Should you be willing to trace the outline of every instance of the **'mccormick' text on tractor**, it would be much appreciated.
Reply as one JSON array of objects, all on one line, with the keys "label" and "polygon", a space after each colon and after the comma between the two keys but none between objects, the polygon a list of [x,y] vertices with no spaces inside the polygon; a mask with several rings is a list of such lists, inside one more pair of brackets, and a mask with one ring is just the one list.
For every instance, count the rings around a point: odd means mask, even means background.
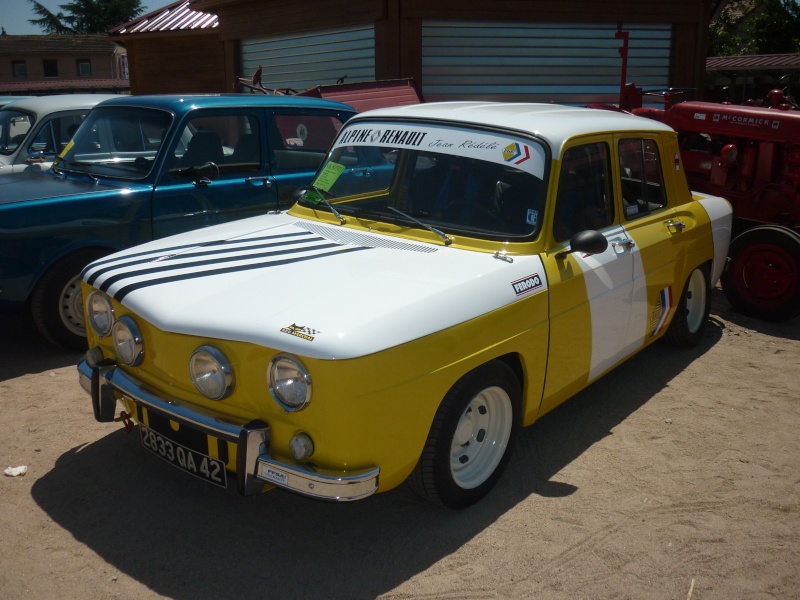
[{"label": "'mccormick' text on tractor", "polygon": [[628,84],[622,98],[621,107],[641,116],[660,120],[679,132],[682,160],[691,189],[728,198],[734,209],[734,230],[727,264],[721,279],[723,291],[734,308],[740,313],[772,321],[784,321],[800,314],[800,110],[780,89],[770,92],[765,106],[748,106],[692,101],[673,103],[673,96],[687,90],[670,90],[655,93],[664,100],[664,108],[643,108],[641,103],[642,91]]}]

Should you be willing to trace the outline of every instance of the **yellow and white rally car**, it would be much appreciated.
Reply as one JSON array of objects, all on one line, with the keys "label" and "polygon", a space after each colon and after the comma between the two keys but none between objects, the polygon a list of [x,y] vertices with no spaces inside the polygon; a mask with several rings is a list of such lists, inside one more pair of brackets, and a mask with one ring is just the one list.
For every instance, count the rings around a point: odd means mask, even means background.
[{"label": "yellow and white rally car", "polygon": [[98,420],[137,422],[144,447],[184,471],[221,486],[233,481],[244,495],[275,486],[323,500],[355,500],[408,483],[425,498],[454,509],[476,502],[493,487],[508,461],[516,433],[643,348],[663,337],[680,347],[695,344],[704,333],[711,289],[723,267],[730,237],[731,208],[724,199],[689,192],[682,168],[676,133],[660,123],[622,113],[551,105],[467,102],[430,104],[372,111],[352,118],[342,129],[311,184],[299,190],[292,209],[195,231],[132,248],[90,264],[82,273],[89,350],[77,368]]}]

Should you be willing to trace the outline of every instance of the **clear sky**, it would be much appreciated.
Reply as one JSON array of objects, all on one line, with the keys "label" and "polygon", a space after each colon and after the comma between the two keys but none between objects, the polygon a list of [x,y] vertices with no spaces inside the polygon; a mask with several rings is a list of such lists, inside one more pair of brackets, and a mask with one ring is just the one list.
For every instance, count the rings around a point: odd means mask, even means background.
[{"label": "clear sky", "polygon": [[[37,18],[30,3],[26,0],[0,0],[0,24],[9,35],[31,35],[44,34],[41,29],[29,23],[29,19]],[[143,15],[169,4],[175,0],[140,0],[144,10]],[[70,0],[37,0],[53,13],[64,12],[58,6],[67,4]]]}]

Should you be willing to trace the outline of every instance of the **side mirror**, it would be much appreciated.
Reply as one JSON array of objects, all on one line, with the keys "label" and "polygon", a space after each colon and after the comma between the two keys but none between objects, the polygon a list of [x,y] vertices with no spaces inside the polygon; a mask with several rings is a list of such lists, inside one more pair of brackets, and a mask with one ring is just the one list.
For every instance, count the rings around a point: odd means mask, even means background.
[{"label": "side mirror", "polygon": [[573,235],[569,243],[569,249],[562,250],[555,255],[557,259],[564,259],[568,254],[578,252],[584,254],[599,254],[604,252],[608,247],[608,241],[604,235],[597,231],[593,230],[584,230]]}]

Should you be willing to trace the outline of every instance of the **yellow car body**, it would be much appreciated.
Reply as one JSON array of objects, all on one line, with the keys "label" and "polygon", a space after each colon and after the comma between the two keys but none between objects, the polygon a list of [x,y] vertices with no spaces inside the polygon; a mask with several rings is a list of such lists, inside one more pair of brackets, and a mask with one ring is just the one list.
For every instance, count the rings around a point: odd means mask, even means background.
[{"label": "yellow car body", "polygon": [[[726,200],[690,193],[681,167],[676,133],[658,123],[619,113],[546,105],[443,103],[368,112],[347,122],[304,198],[287,212],[257,217],[149,243],[90,264],[83,273],[89,351],[78,367],[82,384],[91,395],[97,420],[138,422],[144,446],[181,469],[218,485],[233,480],[245,495],[275,486],[320,499],[353,500],[391,489],[411,478],[412,487],[430,500],[455,508],[473,503],[490,490],[507,462],[516,429],[529,425],[641,349],[666,336],[679,345],[696,344],[708,314],[708,293],[722,270],[730,237],[731,211]],[[423,189],[442,196],[454,176],[473,178],[484,171],[503,180],[488,187],[494,198],[466,199],[471,183],[441,209],[412,212],[415,179],[454,158],[459,166],[443,167],[444,179]],[[596,226],[586,227],[570,208],[579,194]],[[510,182],[524,182],[521,208],[506,197]]]}]

